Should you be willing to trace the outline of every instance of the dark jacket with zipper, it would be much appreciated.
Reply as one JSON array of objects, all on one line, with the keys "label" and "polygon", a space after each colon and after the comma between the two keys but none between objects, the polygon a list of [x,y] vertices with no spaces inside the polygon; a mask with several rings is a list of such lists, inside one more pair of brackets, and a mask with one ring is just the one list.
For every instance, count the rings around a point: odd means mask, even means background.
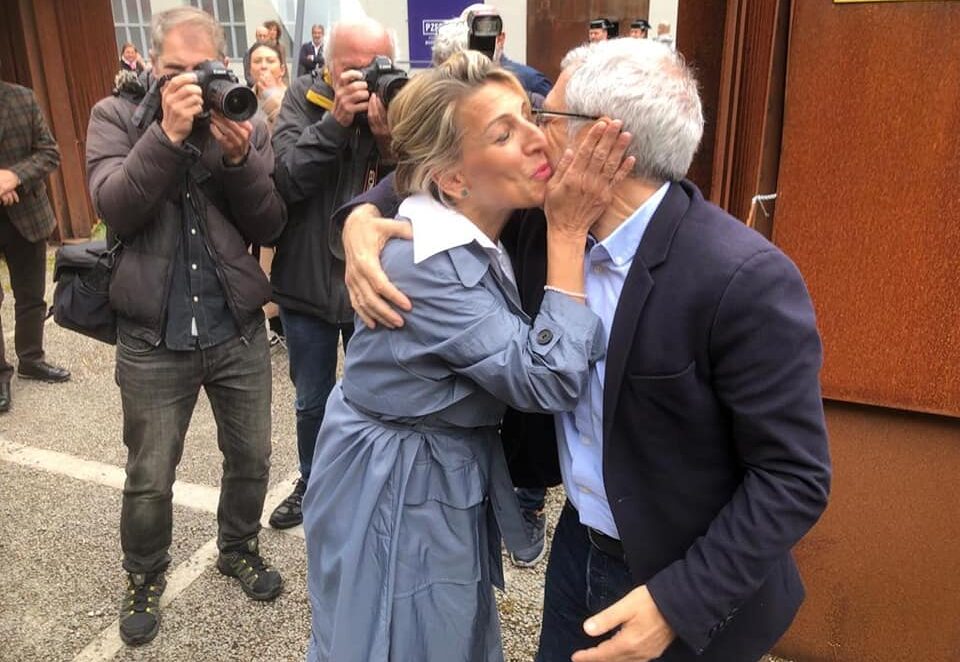
[{"label": "dark jacket with zipper", "polygon": [[249,339],[262,322],[261,306],[270,299],[270,285],[259,265],[247,249],[249,243],[267,244],[276,241],[286,222],[285,205],[276,190],[272,176],[274,159],[266,124],[259,114],[251,120],[254,126],[248,157],[239,166],[224,165],[222,150],[206,129],[197,129],[184,146],[171,143],[156,121],[141,132],[131,120],[137,105],[126,97],[115,96],[100,100],[92,110],[88,128],[86,157],[89,190],[97,213],[124,245],[111,279],[110,299],[125,333],[156,346],[163,340],[169,292],[183,218],[182,200],[185,186],[195,209],[228,306],[242,336]]},{"label": "dark jacket with zipper", "polygon": [[343,251],[339,227],[331,223],[332,212],[339,206],[371,187],[389,170],[382,163],[374,138],[367,124],[356,122],[350,127],[341,127],[332,114],[334,91],[319,73],[299,77],[287,91],[274,129],[273,146],[276,153],[276,172],[277,186],[289,207],[289,221],[277,245],[271,273],[275,301],[284,308],[319,317],[328,323],[353,323],[353,314],[344,283]]}]

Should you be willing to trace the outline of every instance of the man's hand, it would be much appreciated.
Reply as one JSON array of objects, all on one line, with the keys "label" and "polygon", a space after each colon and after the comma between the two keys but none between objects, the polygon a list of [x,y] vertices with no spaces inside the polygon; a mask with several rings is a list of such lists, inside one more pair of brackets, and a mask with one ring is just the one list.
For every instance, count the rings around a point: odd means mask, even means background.
[{"label": "man's hand", "polygon": [[0,195],[0,204],[5,207],[11,206],[19,202],[19,197],[15,189],[7,192]]},{"label": "man's hand", "polygon": [[583,235],[599,219],[611,201],[613,188],[629,174],[635,162],[634,157],[622,158],[632,138],[628,132],[621,133],[622,121],[600,120],[589,129],[574,151],[567,149],[548,184],[544,209],[550,228],[576,235]]},{"label": "man's hand", "polygon": [[18,175],[11,170],[7,169],[0,169],[0,195],[4,195],[15,190],[20,183]]},{"label": "man's hand", "polygon": [[645,585],[632,591],[619,601],[587,620],[584,625],[584,631],[591,636],[601,636],[620,626],[620,630],[611,638],[590,649],[578,651],[572,656],[572,662],[643,662],[658,658],[675,638],[675,633],[658,608]]},{"label": "man's hand", "polygon": [[203,111],[203,102],[202,89],[197,83],[196,73],[188,72],[172,77],[164,86],[162,90],[162,102],[163,118],[161,122],[161,128],[172,143],[181,144],[192,132],[194,118]]},{"label": "man's hand", "polygon": [[388,163],[394,162],[394,158],[391,147],[391,142],[387,118],[387,110],[383,103],[376,94],[371,94],[369,99],[368,108],[368,123],[377,144],[380,155],[382,160]]},{"label": "man's hand", "polygon": [[211,115],[211,122],[210,129],[213,136],[222,147],[224,163],[233,166],[238,165],[243,162],[250,148],[250,140],[253,130],[253,125],[250,121],[238,122],[228,119],[214,111]]},{"label": "man's hand", "polygon": [[389,328],[396,328],[403,325],[403,319],[390,305],[408,311],[413,307],[408,298],[389,281],[381,266],[379,257],[387,240],[393,237],[412,239],[412,230],[409,223],[381,218],[376,207],[369,205],[362,205],[351,212],[345,222],[342,237],[345,254],[345,281],[353,308],[367,327],[372,329],[379,323]]},{"label": "man's hand", "polygon": [[367,112],[369,104],[370,95],[362,73],[357,70],[347,70],[342,72],[338,81],[334,81],[335,85],[334,106],[332,112],[335,119],[341,126],[347,127],[351,126],[357,113]]}]

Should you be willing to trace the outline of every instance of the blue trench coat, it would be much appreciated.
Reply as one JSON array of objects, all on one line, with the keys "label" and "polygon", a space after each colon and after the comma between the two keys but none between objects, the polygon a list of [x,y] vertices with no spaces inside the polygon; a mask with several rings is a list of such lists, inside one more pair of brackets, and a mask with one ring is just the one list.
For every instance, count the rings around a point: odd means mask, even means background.
[{"label": "blue trench coat", "polygon": [[587,384],[588,365],[599,358],[605,345],[600,320],[583,305],[558,293],[546,292],[538,317],[532,322],[522,311],[515,285],[503,273],[492,250],[475,242],[446,250],[414,265],[415,222],[414,242],[393,240],[385,248],[381,261],[388,276],[414,302],[400,330],[368,329],[359,323],[348,349],[344,378],[329,398],[303,506],[308,555],[308,586],[313,616],[308,660],[328,662],[501,662],[503,657],[493,586],[503,587],[499,536],[511,550],[530,545],[511,485],[497,429],[507,403],[521,410],[551,412],[571,410]]}]

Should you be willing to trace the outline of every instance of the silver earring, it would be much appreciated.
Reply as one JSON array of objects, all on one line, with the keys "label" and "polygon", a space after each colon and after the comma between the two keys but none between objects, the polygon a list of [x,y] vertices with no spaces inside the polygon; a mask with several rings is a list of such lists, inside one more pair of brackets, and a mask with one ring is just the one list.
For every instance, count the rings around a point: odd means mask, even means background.
[{"label": "silver earring", "polygon": [[461,190],[461,197],[463,198],[467,198],[469,195],[469,190],[465,188]]}]

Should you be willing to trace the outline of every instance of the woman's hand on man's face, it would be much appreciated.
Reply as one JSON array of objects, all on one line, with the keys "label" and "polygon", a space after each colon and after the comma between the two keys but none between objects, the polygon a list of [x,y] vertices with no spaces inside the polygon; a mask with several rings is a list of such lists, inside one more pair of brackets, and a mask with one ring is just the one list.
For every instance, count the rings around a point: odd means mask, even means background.
[{"label": "woman's hand on man's face", "polygon": [[577,145],[565,151],[548,185],[544,208],[550,229],[579,237],[584,236],[611,203],[613,189],[630,173],[635,163],[635,157],[623,158],[632,137],[628,132],[622,132],[622,123],[618,120],[600,119],[585,133]]}]

